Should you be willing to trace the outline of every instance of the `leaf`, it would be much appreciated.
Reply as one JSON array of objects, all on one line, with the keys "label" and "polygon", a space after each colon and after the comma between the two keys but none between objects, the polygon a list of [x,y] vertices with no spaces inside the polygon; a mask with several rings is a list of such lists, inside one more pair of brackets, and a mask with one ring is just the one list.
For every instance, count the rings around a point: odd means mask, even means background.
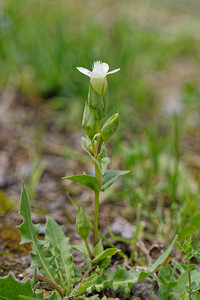
[{"label": "leaf", "polygon": [[51,217],[47,216],[46,233],[46,238],[49,242],[50,247],[53,249],[59,249],[59,251],[60,255],[58,260],[60,268],[62,272],[64,279],[65,288],[67,289],[68,293],[70,293],[74,284],[74,264],[72,258],[72,248],[69,242],[69,238],[65,236],[65,235],[62,229],[58,225]]},{"label": "leaf", "polygon": [[4,277],[0,278],[0,298],[2,297],[3,299],[10,300],[19,300],[19,296],[22,295],[26,296],[30,296],[30,297],[34,295],[34,293],[32,290],[30,279],[24,282],[17,281],[14,276],[10,273],[7,277]]},{"label": "leaf", "polygon": [[81,184],[85,186],[94,191],[100,191],[100,186],[98,180],[94,177],[90,175],[82,174],[81,175],[77,175],[65,177],[61,178],[63,179],[67,179]]},{"label": "leaf", "polygon": [[106,148],[104,142],[101,147],[101,151],[97,159],[93,156],[89,149],[89,145],[91,142],[92,141],[87,138],[82,137],[81,144],[81,145],[83,149],[91,158],[98,166],[100,171],[103,176],[106,170],[106,169],[110,162],[110,158],[108,156],[107,158],[107,153]]},{"label": "leaf", "polygon": [[[42,299],[43,299],[43,297],[41,298],[36,297],[24,296],[20,295],[19,297],[20,299],[29,300]],[[47,297],[46,299],[48,299]]]},{"label": "leaf", "polygon": [[81,145],[84,151],[91,156],[92,156],[92,155],[89,149],[89,145],[91,144],[91,140],[90,139],[86,137],[82,137],[81,141]]},{"label": "leaf", "polygon": [[89,220],[84,211],[82,207],[80,207],[76,220],[76,231],[81,238],[85,241],[87,238],[91,230],[91,225]]},{"label": "leaf", "polygon": [[149,273],[153,273],[154,272],[166,261],[172,250],[178,238],[178,235],[176,235],[173,240],[169,247],[164,251],[162,255],[158,258],[152,266],[147,269]]},{"label": "leaf", "polygon": [[[177,286],[177,290],[184,290],[185,286],[189,285],[188,274],[188,272],[186,271],[180,275],[177,281],[178,285]],[[196,285],[200,284],[200,279],[199,272],[198,272],[195,270],[194,270],[190,272],[191,276],[191,281],[196,283]]]},{"label": "leaf", "polygon": [[98,159],[95,159],[92,155],[92,160],[97,164],[102,175],[104,175],[106,171],[106,169],[110,162],[111,161],[109,157],[105,157],[101,158],[101,156],[98,156]]},{"label": "leaf", "polygon": [[94,274],[88,277],[83,279],[82,282],[77,285],[71,293],[70,296],[75,296],[86,292],[86,291],[96,280],[99,276],[98,274]]},{"label": "leaf", "polygon": [[175,236],[175,237],[171,244],[149,269],[148,268],[146,272],[142,272],[140,273],[133,269],[128,271],[125,269],[118,266],[116,272],[113,272],[110,268],[105,275],[103,274],[98,278],[94,285],[90,287],[87,291],[89,293],[95,290],[96,291],[101,291],[104,287],[109,287],[115,290],[119,288],[121,288],[126,292],[124,293],[129,293],[132,286],[134,284],[148,276],[152,273],[156,271],[166,260],[170,253],[178,237],[179,236]]},{"label": "leaf", "polygon": [[47,295],[44,299],[44,290],[43,292],[35,294],[35,295],[34,297],[26,296],[21,296],[21,294],[19,298],[21,299],[28,300],[42,299],[43,300],[43,299],[48,300],[55,300],[59,298],[56,297],[56,293],[54,292],[48,297]]},{"label": "leaf", "polygon": [[[89,257],[89,256],[86,246],[82,244],[78,244],[76,245],[72,245],[73,249],[74,249],[82,253],[85,257]],[[90,249],[92,252],[91,246]]]},{"label": "leaf", "polygon": [[33,250],[31,254],[32,262],[32,266],[34,266],[38,265],[44,275],[50,280],[59,284],[59,281],[56,269],[53,266],[52,262],[54,258],[51,252],[43,247],[43,241],[37,239],[37,236],[39,232],[39,223],[38,225],[34,225],[31,220],[31,212],[29,200],[28,195],[24,186],[24,184],[22,181],[21,205],[20,206],[20,214],[23,218],[24,222],[17,228],[21,231],[21,244],[29,242],[33,245],[32,246]]},{"label": "leaf", "polygon": [[101,190],[103,191],[109,187],[116,181],[118,177],[126,174],[130,172],[130,171],[111,170],[107,170],[103,176],[102,181],[102,188]]},{"label": "leaf", "polygon": [[[91,262],[86,246],[82,244],[77,244],[79,245],[72,245],[72,248],[82,253],[85,259],[86,263],[88,269],[91,268]],[[91,253],[92,253],[92,249],[91,245],[89,245]]]},{"label": "leaf", "polygon": [[100,239],[100,240],[93,249],[93,253],[94,257],[98,256],[100,254],[104,251],[102,241],[102,239]]},{"label": "leaf", "polygon": [[114,248],[109,248],[105,250],[95,257],[91,262],[94,264],[96,264],[103,260],[105,258],[109,256],[111,256],[115,255],[118,251],[118,249]]},{"label": "leaf", "polygon": [[114,271],[110,269],[106,272],[106,275],[102,274],[91,287],[87,289],[87,292],[90,293],[94,291],[101,291],[103,288],[108,287],[114,290],[118,290],[116,289],[121,288],[128,294],[130,292],[132,285],[138,281],[138,279],[139,273],[133,269],[128,271],[126,269],[122,268],[118,265],[117,268],[116,272],[112,272]]}]

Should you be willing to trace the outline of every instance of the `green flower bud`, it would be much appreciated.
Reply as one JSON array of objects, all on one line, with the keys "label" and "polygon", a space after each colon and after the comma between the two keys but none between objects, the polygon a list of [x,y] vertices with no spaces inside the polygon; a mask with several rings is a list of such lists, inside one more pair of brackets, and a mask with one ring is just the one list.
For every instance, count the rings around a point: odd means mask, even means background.
[{"label": "green flower bud", "polygon": [[90,232],[91,228],[90,222],[89,221],[82,207],[81,207],[78,212],[78,215],[76,219],[76,230],[80,237],[84,240],[86,240]]},{"label": "green flower bud", "polygon": [[107,89],[107,79],[105,76],[104,78],[100,77],[92,77],[90,80],[90,82],[93,88],[100,96],[104,97],[105,93]]},{"label": "green flower bud", "polygon": [[103,141],[108,140],[115,132],[117,128],[119,120],[119,113],[117,113],[112,116],[113,117],[108,118],[104,124],[100,133],[100,136]]},{"label": "green flower bud", "polygon": [[[109,103],[108,98],[108,94],[107,89],[106,87],[105,94],[103,91],[102,94],[100,94],[96,91],[90,81],[89,87],[88,100],[88,104],[91,111],[93,115],[96,120],[100,120],[104,118],[107,112]],[[106,78],[104,78],[106,81],[107,82]]]},{"label": "green flower bud", "polygon": [[86,100],[84,111],[83,114],[82,126],[84,129],[87,135],[90,139],[94,139],[93,138],[96,133],[96,122],[94,118],[92,113],[91,112],[87,102]]}]

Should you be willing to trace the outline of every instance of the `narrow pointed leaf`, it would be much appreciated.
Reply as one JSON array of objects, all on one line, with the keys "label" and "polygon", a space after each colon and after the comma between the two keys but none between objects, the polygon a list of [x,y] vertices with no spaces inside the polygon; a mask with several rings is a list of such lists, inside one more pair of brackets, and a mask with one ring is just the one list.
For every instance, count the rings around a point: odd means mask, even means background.
[{"label": "narrow pointed leaf", "polygon": [[79,295],[85,293],[88,288],[94,283],[99,276],[98,274],[94,274],[88,277],[83,279],[81,283],[77,285],[71,293],[70,296],[74,296]]},{"label": "narrow pointed leaf", "polygon": [[95,257],[91,262],[94,264],[96,264],[103,260],[104,258],[109,257],[114,255],[119,251],[115,248],[109,248],[105,250]]},{"label": "narrow pointed leaf", "polygon": [[102,181],[102,191],[103,191],[109,187],[116,181],[118,177],[126,174],[130,172],[130,171],[111,170],[107,170],[103,176]]},{"label": "narrow pointed leaf", "polygon": [[53,249],[57,248],[58,250],[59,248],[60,255],[57,261],[59,262],[61,271],[63,276],[65,280],[65,288],[67,289],[68,293],[70,293],[74,284],[74,264],[72,258],[72,248],[69,242],[69,238],[65,236],[64,232],[63,231],[59,226],[52,218],[48,216],[47,218],[46,231],[46,238],[49,242],[50,247]]},{"label": "narrow pointed leaf", "polygon": [[67,179],[81,184],[85,186],[94,191],[100,191],[100,186],[98,180],[94,177],[90,175],[82,174],[81,175],[77,175],[65,177],[61,178],[63,179]]},{"label": "narrow pointed leaf", "polygon": [[148,268],[148,272],[150,273],[154,272],[166,261],[172,250],[178,238],[178,235],[176,235],[173,240],[169,247],[165,250],[162,254],[155,262],[152,266]]},{"label": "narrow pointed leaf", "polygon": [[158,268],[162,266],[167,259],[171,252],[178,238],[178,235],[176,235],[173,240],[169,247],[165,250],[161,256],[155,261],[153,265],[148,268],[145,272],[141,272],[139,276],[139,280],[141,280],[145,278],[150,274],[155,272]]},{"label": "narrow pointed leaf", "polygon": [[20,208],[20,214],[23,218],[24,222],[19,226],[18,227],[21,233],[21,242],[22,244],[27,242],[31,242],[33,250],[31,254],[32,261],[32,265],[30,266],[38,266],[44,275],[45,276],[49,279],[54,282],[59,283],[57,272],[55,268],[54,269],[53,264],[52,262],[54,258],[48,249],[43,248],[43,241],[37,239],[37,236],[39,232],[39,225],[34,225],[31,220],[31,212],[29,200],[28,195],[24,186],[23,181],[22,183],[21,203]]}]

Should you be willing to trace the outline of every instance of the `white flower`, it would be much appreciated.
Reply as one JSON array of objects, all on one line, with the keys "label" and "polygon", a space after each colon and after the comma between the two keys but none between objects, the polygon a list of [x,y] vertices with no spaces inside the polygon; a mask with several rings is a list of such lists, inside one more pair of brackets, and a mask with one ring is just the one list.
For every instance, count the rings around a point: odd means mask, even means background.
[{"label": "white flower", "polygon": [[90,77],[90,82],[94,90],[103,97],[104,96],[107,89],[107,81],[106,76],[117,72],[121,69],[119,68],[112,71],[108,72],[109,68],[109,66],[107,63],[103,63],[99,61],[95,61],[97,62],[94,62],[92,71],[89,71],[88,69],[81,67],[77,67],[78,70],[85,75]]},{"label": "white flower", "polygon": [[109,68],[109,65],[106,63],[102,63],[99,61],[95,61],[97,62],[94,62],[92,71],[89,71],[88,69],[81,67],[77,67],[78,70],[85,75],[89,76],[91,79],[94,78],[103,78],[110,74],[112,74],[117,72],[121,69],[119,68],[112,71],[108,72]]}]

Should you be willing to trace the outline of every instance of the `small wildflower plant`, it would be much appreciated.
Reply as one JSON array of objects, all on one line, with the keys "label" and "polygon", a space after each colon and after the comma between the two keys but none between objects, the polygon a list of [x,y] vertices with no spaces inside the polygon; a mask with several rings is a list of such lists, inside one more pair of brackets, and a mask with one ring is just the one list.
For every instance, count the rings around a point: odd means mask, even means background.
[{"label": "small wildflower plant", "polygon": [[[62,178],[82,184],[94,192],[94,219],[91,223],[83,208],[79,209],[76,221],[76,231],[82,239],[85,244],[75,245],[71,245],[63,230],[51,217],[47,216],[45,232],[45,239],[40,241],[37,237],[40,230],[40,224],[34,225],[31,220],[31,211],[29,198],[23,182],[22,183],[20,214],[23,218],[23,223],[18,227],[21,233],[21,243],[31,243],[32,247],[31,258],[31,267],[35,268],[34,274],[26,277],[21,281],[17,281],[12,274],[0,279],[0,298],[9,300],[27,299],[25,300],[40,299],[99,299],[98,294],[89,297],[88,295],[94,292],[98,292],[107,287],[116,290],[119,288],[123,289],[125,293],[129,293],[133,284],[155,272],[165,261],[169,255],[176,241],[177,237],[175,237],[171,244],[153,265],[144,272],[139,272],[133,268],[127,271],[125,267],[118,267],[115,272],[109,268],[111,257],[117,253],[122,253],[110,243],[110,248],[104,249],[102,241],[99,237],[98,222],[99,224],[99,196],[115,182],[119,176],[126,175],[129,171],[124,171],[107,169],[110,162],[107,152],[105,142],[110,139],[115,132],[117,128],[119,120],[119,112],[115,113],[113,116],[107,117],[108,109],[109,104],[108,99],[108,89],[107,76],[117,72],[121,69],[116,69],[109,72],[109,65],[98,61],[94,63],[92,71],[79,67],[77,69],[90,78],[88,95],[84,108],[82,125],[87,137],[82,138],[82,147],[93,163],[95,172],[94,176],[83,174],[64,177]],[[80,251],[84,256],[86,263],[86,269],[77,268],[74,264],[72,254],[72,249]],[[38,281],[45,282],[51,287],[51,291],[45,291],[38,288]],[[93,244],[89,244],[88,237],[93,227]],[[127,257],[123,252],[122,257]]]},{"label": "small wildflower plant", "polygon": [[[121,69],[118,69],[108,72],[109,68],[108,63],[94,62],[94,63],[92,72],[82,67],[77,68],[80,72],[90,77],[88,97],[86,101],[83,116],[82,125],[87,136],[82,138],[82,147],[86,152],[88,154],[94,165],[95,171],[95,177],[86,174],[66,177],[62,178],[81,183],[93,191],[95,196],[94,215],[94,234],[93,247],[97,246],[98,236],[98,226],[99,204],[99,194],[111,186],[119,176],[127,174],[130,171],[106,170],[110,162],[110,158],[107,156],[107,152],[105,142],[112,137],[117,128],[119,120],[119,113],[117,113],[107,119],[101,128],[101,120],[107,116],[108,106],[109,106],[108,99],[108,92],[107,75],[112,74],[119,71]],[[77,232],[83,238],[89,254],[92,259],[92,254],[87,243],[87,237],[90,232],[89,222],[82,209],[79,212],[76,224],[77,224]]]}]

